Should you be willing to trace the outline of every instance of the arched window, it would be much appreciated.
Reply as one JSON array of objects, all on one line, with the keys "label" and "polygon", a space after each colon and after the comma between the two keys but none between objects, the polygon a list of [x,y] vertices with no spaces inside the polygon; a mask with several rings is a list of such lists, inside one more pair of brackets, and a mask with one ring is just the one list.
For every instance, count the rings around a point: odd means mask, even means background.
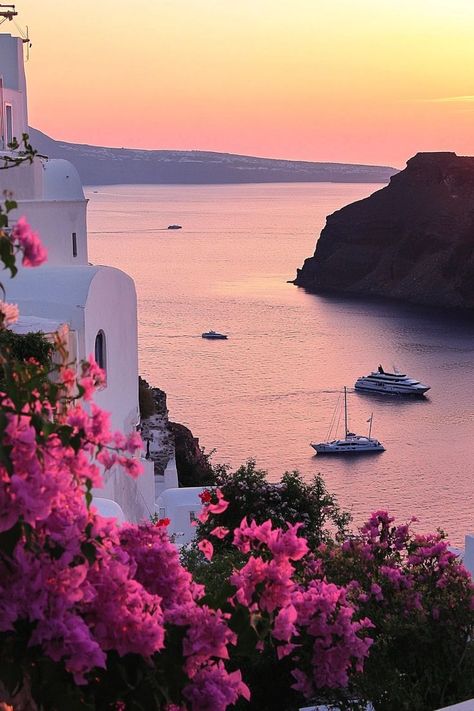
[{"label": "arched window", "polygon": [[107,367],[106,348],[106,340],[104,332],[101,330],[96,334],[95,345],[95,359],[98,365],[105,371]]}]

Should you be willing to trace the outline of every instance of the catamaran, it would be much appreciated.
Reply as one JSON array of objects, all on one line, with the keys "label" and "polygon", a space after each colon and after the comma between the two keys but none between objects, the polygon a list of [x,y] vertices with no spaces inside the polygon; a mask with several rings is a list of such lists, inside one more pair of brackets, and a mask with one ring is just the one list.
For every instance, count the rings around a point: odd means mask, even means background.
[{"label": "catamaran", "polygon": [[311,443],[311,447],[319,454],[339,454],[370,453],[380,452],[386,450],[379,440],[371,437],[373,418],[373,412],[367,421],[369,424],[368,436],[358,435],[349,431],[348,425],[347,402],[347,388],[344,386],[344,411],[345,437],[342,439],[337,439],[329,441],[317,443]]}]

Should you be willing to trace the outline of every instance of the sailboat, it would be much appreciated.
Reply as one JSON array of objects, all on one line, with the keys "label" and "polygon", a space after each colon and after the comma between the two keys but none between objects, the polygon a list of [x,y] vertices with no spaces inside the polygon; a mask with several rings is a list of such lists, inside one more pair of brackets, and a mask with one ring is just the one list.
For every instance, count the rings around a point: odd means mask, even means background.
[{"label": "sailboat", "polygon": [[368,436],[358,435],[349,431],[348,424],[347,397],[347,388],[344,386],[344,413],[345,435],[344,439],[337,439],[329,441],[317,443],[311,443],[311,447],[319,454],[347,454],[380,452],[386,450],[380,441],[371,437],[373,418],[373,412],[367,421],[369,424]]}]

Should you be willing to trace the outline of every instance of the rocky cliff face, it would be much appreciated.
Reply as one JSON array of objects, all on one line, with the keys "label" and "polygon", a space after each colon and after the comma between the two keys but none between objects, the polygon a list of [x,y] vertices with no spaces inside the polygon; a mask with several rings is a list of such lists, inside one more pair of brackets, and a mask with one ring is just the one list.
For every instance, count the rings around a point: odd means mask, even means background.
[{"label": "rocky cliff face", "polygon": [[459,157],[454,153],[419,153],[408,161],[406,169],[392,177],[388,186],[367,198],[349,205],[329,216],[317,244],[314,256],[306,260],[294,283],[312,292],[344,292],[365,295],[375,295],[430,305],[474,310],[474,157]]},{"label": "rocky cliff face", "polygon": [[165,392],[158,388],[151,387],[147,381],[139,377],[139,391],[141,422],[141,434],[146,445],[147,457],[153,461],[155,475],[163,476],[170,459],[174,456],[180,486],[202,486],[214,484],[214,473],[208,457],[199,443],[199,439],[184,425],[170,421],[167,405],[167,397]]},{"label": "rocky cliff face", "polygon": [[174,438],[176,463],[180,486],[203,486],[215,484],[215,476],[208,457],[200,446],[199,441],[188,428],[183,425],[178,423],[170,422],[169,424]]}]

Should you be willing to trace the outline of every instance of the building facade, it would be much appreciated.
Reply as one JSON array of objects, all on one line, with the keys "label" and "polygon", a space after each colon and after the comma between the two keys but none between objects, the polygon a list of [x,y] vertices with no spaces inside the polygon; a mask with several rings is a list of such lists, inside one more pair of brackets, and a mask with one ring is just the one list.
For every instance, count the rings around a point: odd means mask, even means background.
[{"label": "building facade", "polygon": [[[106,386],[97,393],[95,400],[99,406],[111,413],[111,428],[127,433],[139,426],[137,323],[136,293],[133,280],[122,271],[107,266],[91,265],[88,260],[87,229],[87,202],[79,176],[73,165],[64,160],[36,157],[32,163],[0,171],[0,190],[11,193],[19,208],[9,215],[11,225],[22,215],[37,233],[48,251],[47,264],[35,269],[21,268],[13,280],[4,282],[7,300],[18,304],[21,313],[17,331],[38,330],[48,333],[62,325],[68,327],[70,359],[78,362],[92,354],[106,373]],[[15,137],[20,142],[23,133],[28,133],[27,99],[22,39],[6,34],[0,34],[0,155],[13,155],[8,146]],[[144,461],[146,473],[136,481],[119,471],[106,473],[105,488],[96,493],[98,497],[114,500],[121,508],[127,520],[136,521],[144,519],[154,512],[154,477],[151,463]]]}]

